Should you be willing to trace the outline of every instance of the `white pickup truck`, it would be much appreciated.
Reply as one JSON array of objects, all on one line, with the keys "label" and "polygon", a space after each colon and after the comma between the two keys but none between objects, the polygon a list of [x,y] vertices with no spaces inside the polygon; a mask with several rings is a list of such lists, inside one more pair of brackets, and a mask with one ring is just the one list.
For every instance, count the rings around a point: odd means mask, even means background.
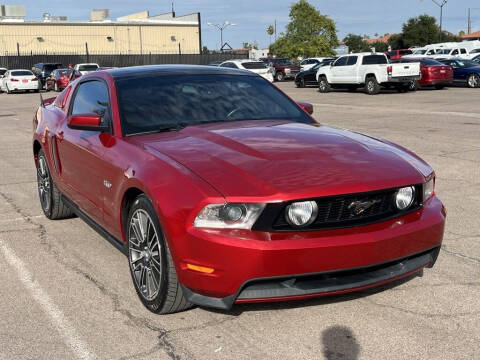
[{"label": "white pickup truck", "polygon": [[413,81],[421,79],[420,63],[416,62],[412,63],[390,63],[385,54],[381,53],[356,53],[345,55],[340,57],[329,66],[320,67],[316,75],[320,92],[327,92],[334,88],[346,88],[353,92],[360,87],[364,87],[367,94],[373,95],[379,92],[381,86],[386,87],[396,87],[400,92],[408,91],[409,84]]}]

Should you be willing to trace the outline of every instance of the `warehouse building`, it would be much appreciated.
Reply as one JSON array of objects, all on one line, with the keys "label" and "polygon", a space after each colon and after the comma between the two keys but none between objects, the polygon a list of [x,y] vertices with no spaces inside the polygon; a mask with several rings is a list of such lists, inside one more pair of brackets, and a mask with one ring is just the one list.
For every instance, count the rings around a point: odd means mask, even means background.
[{"label": "warehouse building", "polygon": [[0,53],[5,54],[86,54],[143,54],[200,54],[202,46],[200,13],[178,16],[173,11],[169,13],[150,16],[148,10],[111,20],[109,16],[109,10],[104,9],[91,11],[89,21],[71,22],[64,16],[54,16],[45,12],[41,21],[25,21],[25,6],[17,6],[1,5],[0,10]]}]

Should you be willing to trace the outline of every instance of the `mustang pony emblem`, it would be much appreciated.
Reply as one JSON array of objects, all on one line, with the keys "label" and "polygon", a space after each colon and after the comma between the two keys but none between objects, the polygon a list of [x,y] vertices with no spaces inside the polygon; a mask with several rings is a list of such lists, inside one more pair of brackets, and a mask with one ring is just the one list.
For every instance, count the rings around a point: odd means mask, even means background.
[{"label": "mustang pony emblem", "polygon": [[382,200],[378,199],[375,199],[377,200],[365,201],[355,201],[351,203],[348,207],[349,211],[350,209],[354,215],[359,215],[375,204],[380,202]]}]

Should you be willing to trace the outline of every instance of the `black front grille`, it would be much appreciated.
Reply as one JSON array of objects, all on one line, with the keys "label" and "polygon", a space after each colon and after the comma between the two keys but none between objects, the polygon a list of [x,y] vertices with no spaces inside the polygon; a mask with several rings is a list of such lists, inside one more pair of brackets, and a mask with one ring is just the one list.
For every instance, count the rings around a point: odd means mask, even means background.
[{"label": "black front grille", "polygon": [[[286,219],[286,207],[293,202],[277,204],[268,204],[264,211],[253,228],[254,230],[267,231],[280,231],[324,229],[340,228],[347,227],[365,225],[397,217],[416,210],[421,206],[422,196],[422,185],[415,185],[415,199],[412,205],[406,210],[402,211],[398,210],[395,204],[395,195],[398,189],[397,188],[365,193],[348,194],[310,199],[303,199],[298,201],[312,200],[316,202],[318,207],[318,214],[314,222],[310,225],[306,227],[295,227],[289,224]],[[361,212],[355,212],[355,204],[368,203],[371,205]]]}]

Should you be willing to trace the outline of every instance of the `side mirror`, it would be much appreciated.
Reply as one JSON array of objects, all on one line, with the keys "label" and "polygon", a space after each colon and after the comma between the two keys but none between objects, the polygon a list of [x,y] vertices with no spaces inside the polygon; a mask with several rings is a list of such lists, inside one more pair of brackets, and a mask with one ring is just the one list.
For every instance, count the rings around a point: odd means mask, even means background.
[{"label": "side mirror", "polygon": [[312,115],[314,111],[313,110],[313,105],[309,103],[305,102],[297,102],[298,105],[305,111],[309,114]]},{"label": "side mirror", "polygon": [[95,131],[108,131],[109,127],[101,124],[101,117],[96,114],[80,114],[78,115],[72,115],[68,117],[67,123],[68,127],[72,129],[78,130]]}]

